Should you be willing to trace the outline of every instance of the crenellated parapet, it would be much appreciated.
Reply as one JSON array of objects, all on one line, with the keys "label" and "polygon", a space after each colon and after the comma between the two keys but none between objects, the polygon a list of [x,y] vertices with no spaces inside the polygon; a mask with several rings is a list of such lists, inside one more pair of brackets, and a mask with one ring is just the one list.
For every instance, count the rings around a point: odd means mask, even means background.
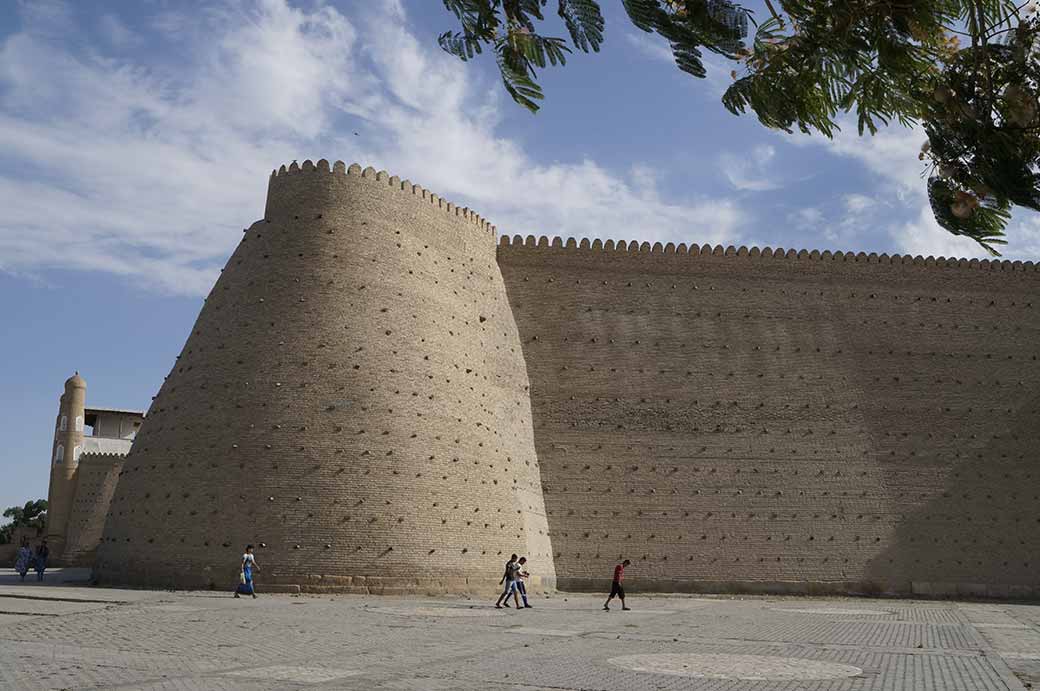
[{"label": "crenellated parapet", "polygon": [[755,259],[806,260],[810,261],[971,269],[986,271],[1000,271],[1033,272],[1040,271],[1040,265],[1031,261],[954,258],[901,254],[830,251],[783,248],[686,244],[620,240],[582,239],[540,236],[502,235],[498,247],[514,250],[585,251],[612,253],[616,255],[639,255],[643,257],[664,256],[685,256],[708,259],[733,257]]},{"label": "crenellated parapet", "polygon": [[341,160],[330,165],[327,159],[321,159],[316,164],[307,159],[300,165],[295,161],[271,172],[265,217],[269,219],[291,217],[304,213],[312,214],[322,207],[347,201],[346,197],[351,197],[351,183],[361,181],[368,184],[385,186],[401,194],[401,203],[425,204],[442,210],[446,214],[463,218],[494,237],[495,227],[478,214],[468,208],[453,203],[419,185],[390,174],[386,170],[378,171],[372,167],[362,167],[355,163],[348,166]]}]

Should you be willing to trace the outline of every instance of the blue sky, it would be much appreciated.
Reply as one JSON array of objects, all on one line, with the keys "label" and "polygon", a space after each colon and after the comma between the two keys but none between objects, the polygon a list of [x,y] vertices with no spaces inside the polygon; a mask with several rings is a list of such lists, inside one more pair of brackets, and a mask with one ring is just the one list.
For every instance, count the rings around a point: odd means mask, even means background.
[{"label": "blue sky", "polygon": [[[943,233],[930,218],[917,157],[923,134],[897,127],[863,139],[849,126],[834,140],[770,132],[749,117],[733,117],[718,103],[731,67],[712,61],[707,80],[695,80],[675,69],[664,43],[631,27],[618,0],[603,0],[608,38],[599,55],[575,54],[566,67],[542,75],[547,101],[537,117],[512,103],[503,92],[490,58],[464,65],[439,50],[435,36],[454,24],[439,0],[209,0],[205,2],[9,0],[0,4],[0,303],[5,327],[0,342],[0,415],[6,430],[0,452],[0,508],[46,495],[52,428],[63,381],[78,369],[88,381],[88,405],[146,408],[173,361],[217,273],[248,224],[262,216],[267,175],[281,163],[321,157],[383,168],[477,210],[506,233],[982,257],[976,246]],[[1019,211],[1011,228],[1007,258],[1040,260],[1040,215]]]}]

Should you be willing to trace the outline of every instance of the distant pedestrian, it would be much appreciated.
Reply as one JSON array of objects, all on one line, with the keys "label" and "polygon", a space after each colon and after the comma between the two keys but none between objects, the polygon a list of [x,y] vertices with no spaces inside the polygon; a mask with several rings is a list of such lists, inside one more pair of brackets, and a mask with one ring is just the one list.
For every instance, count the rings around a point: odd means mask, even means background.
[{"label": "distant pedestrian", "polygon": [[505,566],[505,572],[499,584],[505,584],[505,589],[496,602],[495,607],[502,608],[503,604],[509,608],[508,598],[512,593],[517,609],[521,608],[518,593],[518,581],[520,580],[519,573],[521,568],[518,562],[518,556],[513,553]]},{"label": "distant pedestrian", "polygon": [[250,594],[255,600],[256,596],[253,580],[253,570],[259,571],[260,569],[253,554],[254,545],[250,544],[246,546],[241,562],[240,581],[237,587],[234,597],[239,598],[240,594]]},{"label": "distant pedestrian", "polygon": [[[517,563],[520,567],[519,576],[517,583],[517,590],[523,601],[524,608],[532,608],[528,601],[524,580],[525,579],[530,577],[530,575],[526,570],[526,566],[527,561],[526,557],[520,557]],[[519,608],[519,603],[517,605]]]},{"label": "distant pedestrian", "polygon": [[617,565],[616,565],[613,576],[611,591],[604,605],[604,610],[609,611],[609,603],[615,596],[619,597],[622,604],[622,610],[626,611],[631,610],[625,604],[625,595],[623,585],[624,569],[631,564],[630,560],[626,559]]},{"label": "distant pedestrian", "polygon": [[23,538],[19,549],[17,553],[15,569],[20,576],[23,582],[29,569],[33,559],[33,553],[27,538]]},{"label": "distant pedestrian", "polygon": [[37,573],[38,581],[44,581],[44,573],[46,569],[49,556],[49,548],[46,539],[43,539],[37,548],[35,556],[35,569]]}]

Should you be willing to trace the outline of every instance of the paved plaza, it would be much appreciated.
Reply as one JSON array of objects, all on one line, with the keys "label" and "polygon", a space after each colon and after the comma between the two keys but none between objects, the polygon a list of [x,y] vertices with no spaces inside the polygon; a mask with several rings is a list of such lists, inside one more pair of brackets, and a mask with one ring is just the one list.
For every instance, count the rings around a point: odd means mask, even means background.
[{"label": "paved plaza", "polygon": [[630,596],[631,612],[601,611],[601,596],[564,594],[535,598],[529,611],[497,610],[488,602],[458,598],[414,598],[335,595],[263,595],[258,599],[234,599],[227,593],[119,590],[64,583],[56,572],[44,586],[0,577],[0,686],[4,689],[488,689],[621,690],[634,689],[872,691],[930,690],[961,691],[1040,688],[1040,604],[821,598]]}]

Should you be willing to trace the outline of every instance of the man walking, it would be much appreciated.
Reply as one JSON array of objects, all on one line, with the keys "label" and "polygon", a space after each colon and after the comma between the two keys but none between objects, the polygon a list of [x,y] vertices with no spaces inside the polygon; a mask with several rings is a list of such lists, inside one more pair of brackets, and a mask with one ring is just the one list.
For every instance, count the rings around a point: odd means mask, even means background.
[{"label": "man walking", "polygon": [[603,609],[610,612],[609,603],[615,596],[619,597],[622,604],[622,610],[626,611],[631,610],[625,604],[625,598],[624,589],[622,584],[623,580],[625,567],[630,565],[630,560],[626,559],[616,566],[614,572],[611,590]]},{"label": "man walking", "polygon": [[505,606],[509,608],[508,599],[509,595],[512,594],[516,603],[517,610],[521,607],[518,595],[518,589],[519,573],[521,568],[518,562],[518,558],[516,554],[512,554],[505,566],[505,572],[499,584],[505,584],[505,589],[496,602],[495,607],[502,608],[503,601],[505,601]]},{"label": "man walking", "polygon": [[525,585],[523,579],[529,578],[530,574],[525,569],[525,565],[527,561],[526,557],[519,557],[518,564],[520,568],[519,574],[519,578],[517,581],[517,587],[519,594],[523,601],[523,608],[532,608],[528,601]]}]

